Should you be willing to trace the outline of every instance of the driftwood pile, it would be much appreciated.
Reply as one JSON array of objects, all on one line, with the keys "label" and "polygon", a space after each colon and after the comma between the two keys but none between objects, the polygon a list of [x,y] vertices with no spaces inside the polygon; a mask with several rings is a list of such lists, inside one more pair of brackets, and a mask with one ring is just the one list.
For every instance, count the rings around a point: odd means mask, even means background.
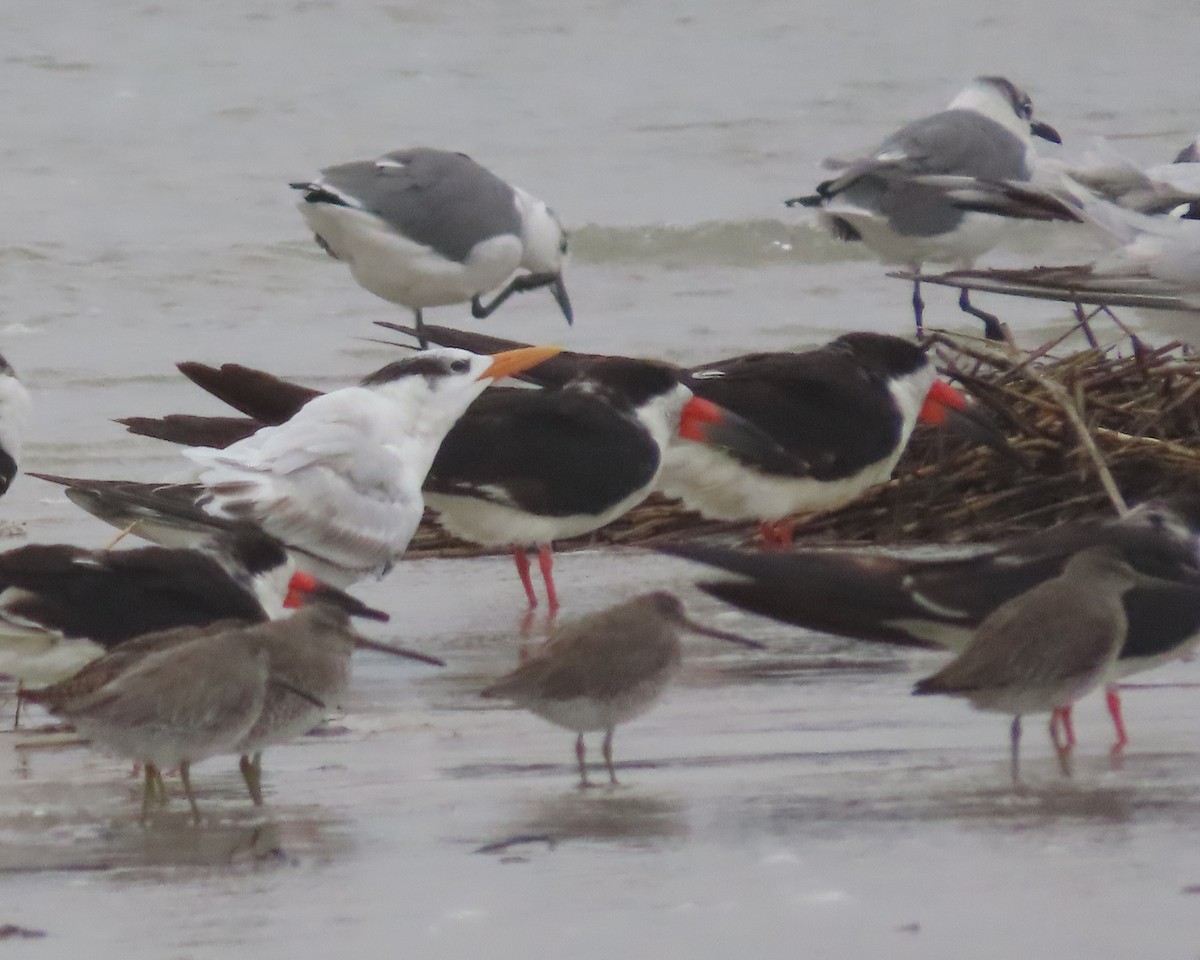
[{"label": "driftwood pile", "polygon": [[[1150,349],[1131,339],[1079,352],[1058,352],[1055,342],[1031,351],[969,337],[938,333],[930,337],[939,368],[989,410],[1008,438],[1016,455],[1010,459],[939,430],[919,427],[890,481],[841,509],[798,517],[795,540],[806,543],[890,543],[983,541],[1044,528],[1064,520],[1116,513],[1125,506],[1158,496],[1200,492],[1200,359],[1176,344]],[[753,540],[755,524],[707,521],[676,503],[656,495],[618,521],[586,538],[555,544],[559,550],[606,544],[640,544],[686,537],[717,537],[732,544]],[[487,552],[448,536],[428,518],[407,552],[412,556],[462,556]]]}]

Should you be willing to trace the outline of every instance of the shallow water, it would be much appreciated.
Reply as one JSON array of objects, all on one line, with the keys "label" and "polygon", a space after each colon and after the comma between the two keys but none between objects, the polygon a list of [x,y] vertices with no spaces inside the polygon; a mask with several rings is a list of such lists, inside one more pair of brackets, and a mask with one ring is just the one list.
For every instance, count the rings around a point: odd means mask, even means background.
[{"label": "shallow water", "polygon": [[[765,2],[722,9],[675,2],[486,3],[75,3],[62,10],[18,0],[0,8],[5,216],[0,233],[0,347],[37,395],[28,468],[89,476],[172,479],[186,474],[171,448],[125,435],[111,417],[218,410],[172,371],[176,360],[241,361],[332,387],[390,359],[369,321],[404,317],[360,289],[308,239],[285,185],[329,163],[416,143],[458,148],[552,202],[572,231],[575,328],[565,329],[550,297],[536,294],[506,305],[485,328],[517,338],[688,361],[815,342],[849,328],[909,331],[908,289],[852,247],[835,244],[780,202],[813,186],[821,159],[871,144],[900,121],[939,108],[973,74],[1002,71],[1032,90],[1040,114],[1077,146],[1102,133],[1143,162],[1168,160],[1197,130],[1191,45],[1171,42],[1195,23],[1184,0],[1126,3],[925,3],[884,16],[871,4]],[[697,614],[770,642],[768,655],[734,654],[697,640],[684,675],[659,708],[617,734],[622,788],[576,791],[569,734],[477,699],[477,689],[516,660],[521,595],[506,559],[409,562],[361,595],[394,614],[386,634],[447,657],[444,673],[363,656],[345,717],[324,734],[267,754],[268,813],[250,810],[229,762],[214,759],[195,772],[209,821],[192,830],[179,801],[148,830],[136,826],[138,788],[123,765],[33,733],[0,735],[0,919],[46,935],[4,945],[28,956],[173,957],[348,955],[513,956],[530,948],[574,957],[663,954],[863,957],[1180,956],[1200,935],[1195,691],[1180,685],[1128,693],[1133,744],[1121,769],[1110,769],[1102,706],[1083,704],[1075,777],[1063,781],[1037,723],[1026,734],[1027,793],[1008,789],[1006,723],[953,703],[908,697],[910,683],[939,659],[809,636],[727,612],[689,592],[689,567],[639,552],[577,552],[558,561],[567,616],[599,607],[649,587],[680,588]],[[1,505],[30,539],[102,545],[111,534],[41,483],[21,478]],[[1062,326],[1061,307],[981,298],[1028,338]],[[967,328],[948,293],[928,292],[930,324]],[[1186,663],[1151,674],[1147,682],[1194,683],[1196,668]],[[1035,257],[1043,238],[1026,234],[995,261]],[[1054,254],[1077,255],[1078,236],[1052,237]],[[429,320],[468,323],[463,310],[442,307]],[[534,838],[489,854],[476,849],[516,837]]]}]

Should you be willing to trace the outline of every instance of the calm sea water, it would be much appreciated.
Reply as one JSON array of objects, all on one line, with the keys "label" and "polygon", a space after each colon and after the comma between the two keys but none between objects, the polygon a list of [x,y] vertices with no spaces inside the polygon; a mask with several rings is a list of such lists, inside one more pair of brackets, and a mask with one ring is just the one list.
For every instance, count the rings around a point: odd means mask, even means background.
[{"label": "calm sea water", "polygon": [[[565,328],[549,295],[519,297],[485,325],[503,335],[594,350],[694,359],[814,342],[845,328],[909,331],[908,290],[851,247],[837,245],[780,202],[814,185],[822,158],[869,145],[902,121],[939,108],[974,74],[1003,73],[1026,87],[1072,149],[1101,134],[1142,162],[1168,160],[1200,127],[1195,95],[1194,4],[1187,0],[859,3],[547,2],[116,2],[7,0],[0,8],[0,193],[0,347],[30,385],[38,403],[29,468],[108,477],[175,478],[184,472],[170,448],[126,436],[111,417],[218,410],[173,372],[176,360],[239,361],[333,387],[388,360],[369,321],[404,317],[362,290],[309,239],[286,186],[324,165],[418,143],[461,150],[552,203],[572,230],[575,329]],[[615,806],[579,806],[569,790],[568,739],[516,714],[472,714],[471,683],[413,688],[365,663],[367,734],[349,744],[279,750],[278,768],[295,777],[282,827],[299,867],[190,868],[171,864],[225,861],[173,832],[161,843],[131,831],[117,766],[76,754],[6,772],[2,824],[17,867],[63,861],[82,837],[92,863],[125,866],[92,879],[60,874],[4,879],[5,920],[48,928],[37,956],[228,956],[230,944],[253,943],[257,956],[305,956],[305,944],[351,942],[368,954],[511,956],[524,946],[553,943],[571,956],[672,953],[794,955],[801,943],[825,956],[1100,956],[1115,913],[1141,956],[1175,956],[1200,933],[1180,889],[1200,878],[1172,830],[1195,827],[1195,704],[1180,695],[1170,708],[1189,717],[1186,737],[1160,707],[1153,733],[1176,740],[1121,778],[1094,763],[1079,794],[1014,808],[1003,794],[1003,725],[950,705],[909,707],[906,675],[766,687],[751,674],[730,676],[719,694],[697,685],[626,756],[653,745],[667,770],[637,770]],[[519,599],[503,562],[420,565],[369,591],[408,642],[448,644],[481,679],[511,657],[493,622],[496,605]],[[687,568],[580,554],[561,564],[569,611],[609,601],[649,582],[687,583]],[[35,539],[103,543],[110,534],[41,484],[25,478],[0,504]],[[506,867],[468,855],[472,841],[547,828],[581,839],[561,856]],[[990,305],[1027,332],[1057,322],[1056,307],[994,300]],[[929,292],[931,324],[962,325],[951,295]],[[955,724],[950,758],[905,752],[942,736]],[[532,778],[502,766],[541,760],[559,765]],[[924,860],[937,868],[909,889],[907,865]],[[431,321],[468,324],[465,309],[441,308]],[[1098,716],[1086,736],[1098,759],[1106,736]],[[786,646],[796,635],[742,622]],[[710,722],[712,697],[738,730]],[[887,782],[882,808],[859,807]],[[330,782],[312,771],[348,767]],[[887,729],[890,754],[872,753]]]}]

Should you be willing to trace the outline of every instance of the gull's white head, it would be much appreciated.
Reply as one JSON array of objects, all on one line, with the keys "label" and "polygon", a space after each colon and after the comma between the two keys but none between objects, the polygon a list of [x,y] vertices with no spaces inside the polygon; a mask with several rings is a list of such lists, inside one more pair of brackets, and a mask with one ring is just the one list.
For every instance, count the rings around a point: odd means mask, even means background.
[{"label": "gull's white head", "polygon": [[1055,129],[1049,125],[1033,119],[1033,105],[1030,95],[1006,78],[998,76],[982,76],[976,78],[954,97],[947,108],[975,111],[999,123],[1027,142],[1034,136],[1061,144],[1061,138]]}]

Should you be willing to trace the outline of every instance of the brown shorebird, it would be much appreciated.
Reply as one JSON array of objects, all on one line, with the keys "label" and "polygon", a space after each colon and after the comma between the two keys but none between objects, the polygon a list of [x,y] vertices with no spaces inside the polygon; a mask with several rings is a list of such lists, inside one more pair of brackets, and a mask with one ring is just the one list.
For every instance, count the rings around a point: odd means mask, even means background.
[{"label": "brown shorebird", "polygon": [[[185,627],[146,635],[127,641],[67,680],[27,694],[27,698],[72,721],[81,733],[105,749],[145,764],[142,818],[144,822],[154,798],[166,799],[160,771],[178,767],[195,822],[201,817],[190,782],[190,765],[212,756],[244,752],[255,727],[263,721],[252,747],[282,740],[285,730],[295,731],[296,716],[315,717],[327,708],[324,700],[298,684],[306,682],[322,692],[339,689],[344,668],[337,656],[323,661],[312,649],[330,645],[347,662],[352,646],[363,646],[441,663],[433,658],[352,635],[344,625],[351,614],[387,618],[357,600],[302,573],[293,574],[287,605],[314,602],[288,619],[250,625],[229,619],[204,627]],[[262,801],[256,781],[246,780],[256,804]],[[322,668],[334,674],[333,679],[319,675]],[[243,772],[252,764],[244,758]]]},{"label": "brown shorebird", "polygon": [[1115,664],[1129,628],[1122,595],[1134,586],[1138,575],[1113,546],[1086,549],[1072,556],[1061,574],[1001,605],[981,623],[967,647],[943,669],[915,684],[914,694],[946,694],[966,697],[975,708],[1012,715],[1011,738],[1011,769],[1014,784],[1019,784],[1019,747],[1022,714],[1048,711],[1060,719],[1072,703],[1102,683]]},{"label": "brown shorebird", "polygon": [[258,719],[238,743],[239,765],[254,805],[262,806],[261,777],[262,750],[271,745],[287,742],[317,726],[326,714],[326,705],[333,706],[349,685],[351,655],[356,648],[375,650],[443,667],[443,660],[393,644],[376,643],[360,635],[349,626],[352,615],[383,621],[389,617],[302,572],[293,575],[286,605],[303,608],[273,629],[258,630],[250,639],[268,652],[270,685]]},{"label": "brown shorebird", "polygon": [[481,692],[483,697],[507,699],[557,725],[577,732],[576,755],[582,788],[590,786],[586,773],[584,732],[604,730],[603,755],[611,783],[617,783],[612,757],[612,738],[616,726],[651,709],[682,660],[679,628],[761,650],[763,644],[698,624],[688,618],[680,601],[673,594],[663,591],[641,595],[625,603],[562,626],[518,668]]},{"label": "brown shorebird", "polygon": [[[178,767],[195,823],[201,820],[190,779],[190,765],[212,756],[232,751],[261,713],[268,683],[269,659],[266,649],[244,643],[245,626],[238,622],[225,621],[205,628],[186,627],[140,638],[91,663],[72,678],[39,690],[25,692],[26,698],[71,721],[82,735],[109,751],[145,765],[142,817],[144,823],[156,791],[163,792],[159,770]],[[162,641],[156,645],[141,642],[157,638]]]}]

